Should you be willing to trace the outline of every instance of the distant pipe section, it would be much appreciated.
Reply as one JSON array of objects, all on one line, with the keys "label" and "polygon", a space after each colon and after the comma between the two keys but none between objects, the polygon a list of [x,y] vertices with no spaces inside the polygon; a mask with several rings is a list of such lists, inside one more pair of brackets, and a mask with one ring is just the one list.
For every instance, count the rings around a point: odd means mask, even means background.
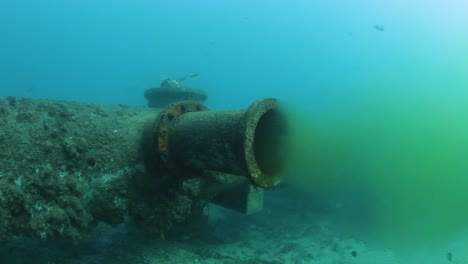
[{"label": "distant pipe section", "polygon": [[249,108],[242,110],[209,111],[200,103],[189,101],[171,104],[161,111],[154,123],[152,133],[157,155],[168,169],[178,170],[182,169],[203,171],[207,170],[236,175],[245,176],[255,185],[264,188],[271,188],[278,184],[284,166],[285,140],[287,133],[287,123],[276,99],[268,98],[256,101]]}]

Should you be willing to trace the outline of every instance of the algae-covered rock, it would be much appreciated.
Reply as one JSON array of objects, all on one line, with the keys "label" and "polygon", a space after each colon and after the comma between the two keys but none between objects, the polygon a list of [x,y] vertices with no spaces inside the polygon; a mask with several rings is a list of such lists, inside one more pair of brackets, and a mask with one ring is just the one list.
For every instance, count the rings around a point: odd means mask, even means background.
[{"label": "algae-covered rock", "polygon": [[8,240],[14,236],[29,236],[42,239],[65,238],[79,240],[91,232],[100,220],[114,225],[123,221],[123,216],[128,214],[127,206],[129,202],[129,179],[141,175],[142,160],[140,151],[142,131],[146,123],[154,117],[156,113],[150,109],[68,102],[49,100],[38,100],[8,97],[0,99],[0,120],[2,124],[0,132],[0,241]]}]

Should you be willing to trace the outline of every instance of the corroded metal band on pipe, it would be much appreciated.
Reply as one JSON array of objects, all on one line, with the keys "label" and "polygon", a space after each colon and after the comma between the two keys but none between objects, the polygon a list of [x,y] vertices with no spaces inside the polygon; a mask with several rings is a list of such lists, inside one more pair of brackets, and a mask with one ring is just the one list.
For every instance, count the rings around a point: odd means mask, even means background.
[{"label": "corroded metal band on pipe", "polygon": [[[167,150],[160,149],[160,154],[168,160],[167,166],[187,169],[210,170],[226,173],[245,176],[249,178],[251,182],[258,186],[266,188],[275,186],[278,182],[284,163],[282,156],[284,152],[283,140],[285,133],[285,120],[280,110],[276,99],[269,98],[255,101],[247,110],[207,111],[188,111],[173,118],[167,131],[168,135]],[[176,103],[167,108],[177,108]]]}]

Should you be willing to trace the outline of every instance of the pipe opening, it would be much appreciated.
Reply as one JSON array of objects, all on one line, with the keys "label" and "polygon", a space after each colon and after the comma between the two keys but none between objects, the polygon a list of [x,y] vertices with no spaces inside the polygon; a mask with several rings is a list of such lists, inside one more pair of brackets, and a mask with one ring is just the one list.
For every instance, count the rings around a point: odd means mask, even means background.
[{"label": "pipe opening", "polygon": [[286,126],[284,116],[276,109],[270,109],[263,114],[259,120],[256,127],[254,136],[253,147],[256,162],[261,172],[267,176],[276,176],[283,171],[285,158],[284,159],[285,148]]}]

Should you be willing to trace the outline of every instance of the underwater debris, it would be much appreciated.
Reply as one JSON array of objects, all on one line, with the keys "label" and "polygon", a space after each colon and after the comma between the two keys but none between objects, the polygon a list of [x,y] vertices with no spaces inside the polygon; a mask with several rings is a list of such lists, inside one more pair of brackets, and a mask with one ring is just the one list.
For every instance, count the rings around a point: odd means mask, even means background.
[{"label": "underwater debris", "polygon": [[[25,98],[13,99],[0,97],[0,109],[6,109],[2,117],[9,125],[1,128],[0,137],[0,223],[0,242],[23,236],[46,240],[67,238],[77,242],[88,236],[96,227],[99,222],[115,226],[124,222],[127,217],[131,217],[136,225],[150,238],[164,237],[172,227],[197,217],[209,201],[247,214],[261,210],[263,203],[263,189],[254,186],[268,187],[276,185],[277,161],[270,159],[270,153],[280,153],[282,149],[271,144],[278,141],[280,135],[269,129],[282,124],[277,118],[276,99],[269,98],[257,101],[245,110],[221,111],[209,111],[198,102],[180,102],[160,111],[151,108],[129,107]],[[161,130],[146,137],[146,131],[151,131],[152,125],[162,128],[165,120],[170,127],[165,133]],[[227,200],[237,202],[228,204],[217,195],[236,193]],[[237,149],[236,144],[242,140],[246,149]],[[165,156],[164,147],[172,151]],[[163,141],[167,138],[175,141]]]},{"label": "underwater debris", "polygon": [[148,101],[148,106],[156,108],[162,108],[172,103],[180,101],[191,100],[203,103],[207,98],[207,93],[202,90],[189,87],[184,84],[185,81],[192,78],[198,77],[200,75],[197,73],[193,73],[186,76],[179,78],[175,79],[165,76],[161,76],[161,82],[159,87],[152,88],[145,90],[145,97]]},{"label": "underwater debris", "polygon": [[383,32],[385,31],[384,26],[379,24],[377,24],[373,26],[374,29],[378,31]]}]

